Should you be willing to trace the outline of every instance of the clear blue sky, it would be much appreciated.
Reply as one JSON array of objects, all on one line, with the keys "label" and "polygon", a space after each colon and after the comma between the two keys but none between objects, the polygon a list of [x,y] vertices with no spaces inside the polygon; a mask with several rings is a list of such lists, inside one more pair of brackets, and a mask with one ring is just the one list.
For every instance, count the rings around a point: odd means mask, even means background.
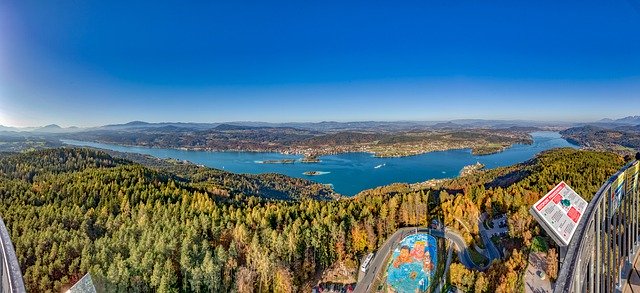
[{"label": "clear blue sky", "polygon": [[0,124],[22,126],[49,124],[91,126],[135,120],[208,122],[248,120],[257,121],[445,120],[459,118],[526,119],[581,121],[640,114],[640,8],[640,0],[584,1],[462,1],[452,0],[430,1],[206,1],[189,3],[182,1],[61,1],[5,0],[0,2]]}]

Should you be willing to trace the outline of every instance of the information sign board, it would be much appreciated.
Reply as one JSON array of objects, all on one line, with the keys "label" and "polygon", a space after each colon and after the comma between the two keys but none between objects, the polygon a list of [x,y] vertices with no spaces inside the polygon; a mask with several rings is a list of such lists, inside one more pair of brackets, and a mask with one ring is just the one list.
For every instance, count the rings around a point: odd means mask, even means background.
[{"label": "information sign board", "polygon": [[548,234],[552,236],[559,246],[564,246],[568,245],[587,207],[587,202],[570,187],[565,182],[561,182],[531,207],[530,212],[543,227]]}]

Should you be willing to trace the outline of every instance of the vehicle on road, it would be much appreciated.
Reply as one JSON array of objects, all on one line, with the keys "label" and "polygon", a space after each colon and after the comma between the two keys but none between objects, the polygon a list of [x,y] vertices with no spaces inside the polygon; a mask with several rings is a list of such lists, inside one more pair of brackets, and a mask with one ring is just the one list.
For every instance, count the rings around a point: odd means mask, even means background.
[{"label": "vehicle on road", "polygon": [[374,254],[373,253],[369,253],[362,263],[360,269],[362,272],[366,272],[367,269],[370,263],[373,258]]}]

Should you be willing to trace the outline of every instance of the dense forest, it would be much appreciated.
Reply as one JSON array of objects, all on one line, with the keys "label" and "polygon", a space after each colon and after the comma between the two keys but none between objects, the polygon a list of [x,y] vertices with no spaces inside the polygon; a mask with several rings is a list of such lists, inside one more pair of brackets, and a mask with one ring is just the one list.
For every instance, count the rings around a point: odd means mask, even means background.
[{"label": "dense forest", "polygon": [[[543,233],[527,211],[528,207],[562,179],[589,200],[600,185],[623,164],[623,159],[615,154],[565,149],[549,151],[526,163],[509,167],[483,171],[430,187],[419,185],[396,184],[365,191],[352,198],[338,198],[313,183],[276,175],[248,177],[182,163],[142,164],[89,149],[64,148],[0,156],[0,213],[10,231],[28,291],[49,292],[65,290],[87,272],[102,280],[111,291],[266,292],[308,291],[321,272],[339,263],[357,272],[359,258],[378,247],[399,227],[427,225],[434,217],[443,220],[445,224],[462,232],[468,242],[477,241],[477,217],[483,212],[508,213],[511,241],[503,244],[509,255],[485,272],[472,272],[459,265],[451,266],[450,281],[458,287],[471,292],[514,292],[522,289],[522,275],[533,238]],[[287,196],[275,197],[268,192],[278,192]]]}]

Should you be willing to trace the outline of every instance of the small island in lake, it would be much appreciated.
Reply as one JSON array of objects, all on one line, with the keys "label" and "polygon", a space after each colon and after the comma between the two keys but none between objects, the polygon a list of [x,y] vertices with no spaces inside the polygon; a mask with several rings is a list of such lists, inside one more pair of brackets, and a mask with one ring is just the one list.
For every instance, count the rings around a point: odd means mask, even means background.
[{"label": "small island in lake", "polygon": [[320,160],[317,156],[313,155],[308,155],[306,156],[300,160],[300,162],[305,163],[317,163],[321,162]]},{"label": "small island in lake", "polygon": [[316,176],[321,175],[328,174],[331,172],[315,171],[307,171],[302,173],[305,175],[310,176]]}]

